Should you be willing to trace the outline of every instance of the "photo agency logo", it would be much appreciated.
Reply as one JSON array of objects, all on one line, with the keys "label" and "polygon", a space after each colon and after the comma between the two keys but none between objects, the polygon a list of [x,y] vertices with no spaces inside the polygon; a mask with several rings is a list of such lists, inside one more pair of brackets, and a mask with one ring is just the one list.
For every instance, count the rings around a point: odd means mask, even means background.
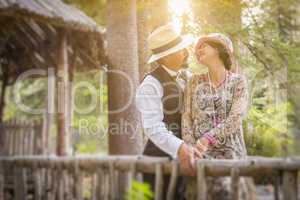
[{"label": "photo agency logo", "polygon": [[[106,93],[103,88],[100,92],[95,85],[88,81],[82,80],[74,82],[64,80],[64,74],[59,70],[56,74],[54,68],[49,68],[48,70],[42,69],[34,69],[28,70],[19,75],[13,87],[12,94],[10,97],[12,101],[20,111],[30,114],[34,114],[38,115],[47,112],[50,114],[63,113],[68,113],[69,107],[65,105],[71,105],[73,111],[80,115],[86,115],[90,114],[100,107],[101,109],[109,114],[117,114],[125,111],[134,103],[135,89],[132,78],[124,72],[120,70],[108,70],[106,73],[107,76],[112,76],[120,80],[125,84],[118,86],[124,88],[126,91],[126,97],[120,96],[117,98],[123,98],[124,102],[119,106],[112,109],[104,110],[104,103],[103,97]],[[30,103],[26,103],[26,97],[22,96],[22,89],[24,81],[28,79],[37,78],[47,78],[47,94],[46,99],[48,104],[43,108],[36,108]],[[89,102],[82,105],[76,104],[76,94],[85,89],[85,94],[88,94],[89,98]],[[98,85],[105,84],[103,76],[100,76]]]},{"label": "photo agency logo", "polygon": [[[70,113],[68,109],[72,108],[72,111],[79,115],[88,115],[100,108],[106,114],[119,114],[124,112],[136,103],[135,98],[142,98],[153,99],[162,98],[157,94],[162,94],[162,89],[164,87],[169,87],[173,90],[181,90],[177,84],[171,81],[163,84],[162,88],[158,88],[156,84],[151,83],[146,86],[149,93],[142,93],[136,94],[138,86],[130,76],[121,70],[107,70],[106,76],[110,76],[116,80],[120,80],[121,85],[116,86],[121,88],[127,91],[113,98],[118,98],[118,105],[110,105],[107,110],[104,109],[105,105],[104,96],[106,93],[102,87],[100,91],[95,85],[88,81],[82,80],[74,82],[67,81],[63,78],[64,74],[59,70],[56,74],[54,68],[48,68],[47,70],[43,69],[34,69],[28,70],[19,75],[13,87],[13,91],[10,97],[12,101],[20,111],[30,114],[39,115],[45,113],[51,114],[64,113]],[[46,103],[45,108],[35,108],[31,103],[26,101],[26,97],[22,96],[22,89],[24,80],[36,78],[47,78],[47,87],[44,89],[47,90]],[[182,108],[183,102],[182,94],[178,92],[172,92],[169,94],[164,95],[162,101],[165,102],[171,101],[174,99],[179,99],[179,103],[175,106],[168,108],[165,113],[169,114],[176,113]],[[76,94],[80,93],[84,89],[86,94],[88,94],[89,98],[89,102],[82,105],[76,104]],[[149,114],[157,112],[157,110],[153,109],[152,110],[150,105],[148,109],[144,111]],[[103,76],[100,76],[98,84],[106,84]],[[109,90],[115,90],[112,86]],[[30,95],[34,95],[34,91],[33,93]]]},{"label": "photo agency logo", "polygon": [[[8,100],[14,103],[15,107],[22,112],[32,115],[41,115],[48,114],[50,115],[63,114],[66,118],[74,113],[79,117],[77,123],[80,134],[90,135],[92,137],[103,138],[108,132],[108,128],[112,134],[117,133],[117,130],[124,133],[134,132],[139,129],[139,123],[131,123],[126,119],[128,115],[124,114],[135,105],[135,96],[137,84],[128,74],[120,70],[107,70],[104,76],[97,76],[98,81],[92,80],[94,81],[86,80],[66,81],[64,75],[61,71],[56,72],[55,68],[49,68],[47,69],[34,69],[28,70],[19,75],[12,88],[12,92]],[[115,79],[120,80],[120,87],[127,92],[116,96],[115,98],[118,98],[118,104],[108,107],[106,87],[99,87],[100,84],[106,84],[106,76],[110,76]],[[37,96],[37,98],[41,98],[46,104],[42,107],[37,107],[28,98],[40,93],[33,86],[29,88],[30,94],[24,94],[24,86],[26,86],[26,80],[33,80],[37,78],[42,78],[46,79],[44,88],[45,92],[45,96]],[[94,120],[90,120],[90,116],[100,112],[102,116],[104,115],[115,115],[123,113],[124,119],[117,123],[110,123],[109,128],[106,122],[103,122],[103,118],[99,116],[99,119]],[[83,92],[88,97],[84,104],[80,103],[80,99]],[[115,90],[112,86],[110,89]]]}]

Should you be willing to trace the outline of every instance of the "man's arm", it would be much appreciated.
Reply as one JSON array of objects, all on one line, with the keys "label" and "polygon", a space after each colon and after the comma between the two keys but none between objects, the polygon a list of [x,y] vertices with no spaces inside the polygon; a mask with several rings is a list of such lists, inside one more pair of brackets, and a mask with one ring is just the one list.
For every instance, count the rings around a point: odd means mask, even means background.
[{"label": "man's arm", "polygon": [[168,131],[166,125],[163,121],[164,114],[163,113],[162,96],[163,98],[163,89],[159,81],[152,76],[148,75],[140,86],[137,91],[136,98],[136,105],[141,114],[142,123],[145,133],[154,144],[162,150],[168,154],[175,158],[177,157],[179,148],[183,142],[181,139],[173,135],[172,132]]},{"label": "man's arm", "polygon": [[190,176],[195,176],[196,173],[195,168],[195,159],[202,157],[201,153],[195,148],[191,147],[186,144],[180,139],[172,134],[172,132],[168,131],[164,122],[163,121],[163,104],[162,106],[163,89],[161,85],[158,80],[153,77],[149,75],[145,79],[137,91],[136,98],[136,103],[137,107],[141,114],[143,127],[146,134],[152,142],[165,152],[170,155],[174,158],[178,157],[180,165],[180,169],[183,174]]}]

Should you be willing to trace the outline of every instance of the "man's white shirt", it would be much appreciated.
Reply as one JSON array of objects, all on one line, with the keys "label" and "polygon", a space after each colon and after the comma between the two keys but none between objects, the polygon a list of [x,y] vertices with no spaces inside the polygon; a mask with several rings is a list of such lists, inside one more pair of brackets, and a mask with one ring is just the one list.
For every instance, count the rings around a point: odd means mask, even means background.
[{"label": "man's white shirt", "polygon": [[[143,128],[146,135],[152,142],[162,150],[174,158],[176,158],[178,150],[183,141],[167,129],[166,125],[163,121],[164,116],[162,99],[163,95],[163,88],[160,82],[156,78],[151,75],[147,75],[141,84],[138,88],[136,94],[136,105],[141,114]],[[177,76],[177,72],[170,69],[164,66],[161,66],[172,76]],[[183,89],[184,85],[184,81],[180,80],[176,80]]]}]

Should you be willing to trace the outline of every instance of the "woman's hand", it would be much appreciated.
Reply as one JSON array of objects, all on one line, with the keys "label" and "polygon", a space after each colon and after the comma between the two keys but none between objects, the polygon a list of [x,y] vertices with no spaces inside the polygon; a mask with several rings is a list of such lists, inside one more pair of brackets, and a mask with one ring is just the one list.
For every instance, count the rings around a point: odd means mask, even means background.
[{"label": "woman's hand", "polygon": [[196,147],[201,154],[202,154],[206,151],[207,151],[209,144],[209,140],[207,138],[203,137],[199,139],[198,138],[196,145]]}]

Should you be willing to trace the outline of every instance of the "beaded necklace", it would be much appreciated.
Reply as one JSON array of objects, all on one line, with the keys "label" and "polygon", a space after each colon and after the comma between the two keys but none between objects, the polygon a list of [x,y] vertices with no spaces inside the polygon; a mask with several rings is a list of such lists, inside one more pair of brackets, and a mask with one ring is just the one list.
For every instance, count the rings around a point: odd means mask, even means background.
[{"label": "beaded necklace", "polygon": [[[218,124],[217,120],[216,119],[216,114],[217,114],[215,110],[215,100],[218,98],[217,93],[216,91],[215,94],[213,94],[212,85],[211,77],[210,76],[209,71],[207,74],[209,80],[210,92],[213,98],[210,99],[212,99],[213,111],[213,125],[215,128]],[[225,83],[224,84],[224,90],[222,91],[222,95],[221,108],[224,104],[225,106],[225,117],[223,118],[226,118],[226,101],[227,83],[227,73],[226,69],[224,69],[225,73],[225,78],[222,82],[221,84]],[[224,139],[221,143],[220,140],[218,140],[219,144],[224,144],[225,142],[225,136]],[[224,128],[223,126],[222,130],[223,136],[224,134]]]}]

